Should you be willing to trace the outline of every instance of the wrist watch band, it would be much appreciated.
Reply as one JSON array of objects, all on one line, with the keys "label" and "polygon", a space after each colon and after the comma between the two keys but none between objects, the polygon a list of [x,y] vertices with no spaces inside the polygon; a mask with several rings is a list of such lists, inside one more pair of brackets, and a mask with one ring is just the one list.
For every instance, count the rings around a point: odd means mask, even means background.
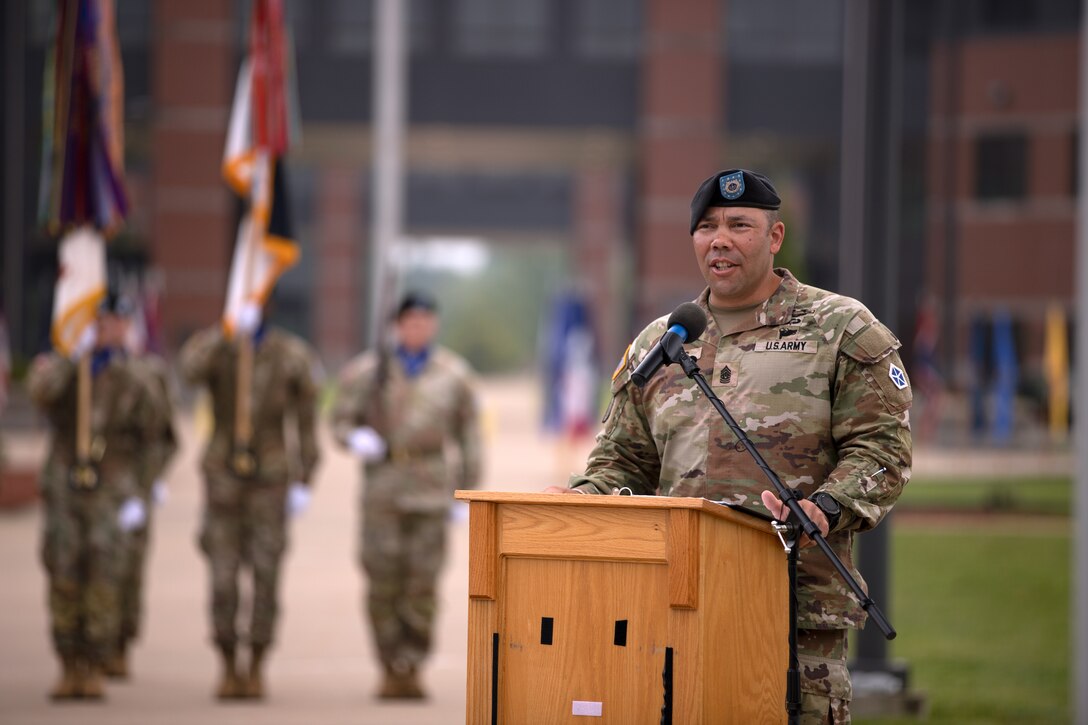
[{"label": "wrist watch band", "polygon": [[839,502],[826,492],[818,492],[809,499],[824,513],[827,520],[829,533],[834,530],[841,517],[842,510]]}]

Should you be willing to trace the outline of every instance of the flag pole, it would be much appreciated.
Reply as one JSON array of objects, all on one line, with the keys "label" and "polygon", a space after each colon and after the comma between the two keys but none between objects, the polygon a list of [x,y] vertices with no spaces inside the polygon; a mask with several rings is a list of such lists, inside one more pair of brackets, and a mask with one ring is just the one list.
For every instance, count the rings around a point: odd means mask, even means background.
[{"label": "flag pole", "polygon": [[92,398],[92,384],[90,366],[90,355],[89,350],[79,357],[77,365],[77,415],[76,446],[77,463],[83,465],[90,463],[90,413]]},{"label": "flag pole", "polygon": [[98,482],[98,475],[92,459],[91,430],[92,384],[90,351],[85,351],[79,358],[77,364],[77,379],[76,458],[75,464],[70,470],[71,481],[77,489],[94,489]]},{"label": "flag pole", "polygon": [[[256,460],[251,448],[252,438],[252,397],[251,393],[254,351],[254,343],[252,334],[239,328],[236,320],[234,332],[238,348],[236,379],[236,401],[235,416],[233,466],[236,473],[242,476],[250,476],[255,472]],[[242,290],[249,290],[252,273],[254,252],[258,241],[255,236],[258,226],[253,217],[257,212],[255,208],[250,213],[249,228],[247,232],[247,241],[242,263]],[[247,304],[243,300],[241,310]]]}]

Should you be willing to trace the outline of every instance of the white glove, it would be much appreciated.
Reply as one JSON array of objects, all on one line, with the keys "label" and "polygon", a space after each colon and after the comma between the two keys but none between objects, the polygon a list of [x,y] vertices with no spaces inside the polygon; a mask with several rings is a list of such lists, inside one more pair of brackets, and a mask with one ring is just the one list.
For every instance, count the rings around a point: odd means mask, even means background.
[{"label": "white glove", "polygon": [[239,332],[247,335],[251,335],[257,330],[261,323],[262,313],[261,307],[255,302],[249,301],[244,303],[239,310],[235,321],[236,327]]},{"label": "white glove", "polygon": [[93,349],[97,340],[97,328],[95,324],[91,323],[86,326],[80,335],[71,353],[72,360],[78,360]]},{"label": "white glove", "polygon": [[366,426],[354,429],[349,435],[347,442],[350,449],[357,457],[364,461],[369,462],[380,460],[385,456],[387,449],[386,443],[373,428]]},{"label": "white glove", "polygon": [[310,504],[312,495],[310,487],[300,482],[293,482],[288,489],[286,500],[286,511],[288,518],[293,518],[306,512]]},{"label": "white glove", "polygon": [[167,502],[169,498],[169,490],[165,481],[161,479],[156,479],[152,485],[151,494],[151,501],[157,506],[161,506]]},{"label": "white glove", "polygon": [[456,524],[460,524],[468,521],[470,512],[469,505],[467,502],[458,500],[453,503],[449,510],[449,521]]},{"label": "white glove", "polygon": [[127,533],[142,528],[146,523],[147,517],[145,504],[142,499],[133,496],[126,499],[122,504],[118,512],[118,524],[122,531]]}]

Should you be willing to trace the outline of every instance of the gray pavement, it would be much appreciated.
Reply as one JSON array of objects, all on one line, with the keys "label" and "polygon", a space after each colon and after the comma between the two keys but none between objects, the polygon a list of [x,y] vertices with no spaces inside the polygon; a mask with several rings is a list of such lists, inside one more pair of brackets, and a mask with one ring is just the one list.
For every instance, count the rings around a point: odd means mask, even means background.
[{"label": "gray pavement", "polygon": [[[361,609],[364,585],[355,561],[359,482],[355,463],[331,445],[326,428],[322,428],[323,458],[312,508],[293,525],[282,585],[282,611],[278,643],[268,667],[268,700],[255,704],[219,704],[211,696],[219,665],[208,639],[206,570],[195,543],[202,494],[197,465],[200,421],[184,418],[182,451],[169,474],[171,499],[157,510],[147,585],[144,636],[132,654],[133,679],[109,687],[106,704],[51,704],[45,695],[58,673],[48,638],[44,577],[38,562],[40,511],[36,505],[0,515],[0,725],[33,725],[59,723],[164,725],[168,723],[319,723],[444,724],[464,721],[465,697],[467,582],[467,522],[451,525],[450,558],[441,583],[441,608],[436,650],[423,676],[431,697],[423,704],[383,704],[372,698],[379,676]],[[564,481],[571,470],[582,468],[591,440],[566,449],[540,436],[538,389],[530,379],[490,379],[482,387],[487,455],[484,487],[492,490],[533,491]],[[1031,472],[1070,473],[1069,452],[1055,453],[1040,447],[1019,451],[921,448],[916,452],[916,475],[994,475]],[[5,434],[8,458],[37,466],[44,449],[43,437]]]},{"label": "gray pavement", "polygon": [[[465,702],[467,582],[467,521],[451,525],[450,558],[442,580],[440,619],[435,652],[423,674],[430,697],[424,704],[384,704],[372,698],[379,677],[361,607],[365,587],[355,562],[359,476],[354,462],[332,446],[326,429],[322,429],[323,456],[311,509],[293,524],[282,584],[282,616],[267,676],[268,699],[258,704],[220,704],[210,697],[219,665],[208,639],[206,568],[195,543],[202,492],[197,467],[200,423],[184,418],[182,451],[169,470],[170,500],[156,511],[147,585],[143,638],[132,652],[133,679],[109,687],[105,704],[51,704],[45,695],[58,675],[48,636],[45,579],[38,562],[40,511],[38,505],[0,514],[0,725],[62,723],[154,725],[172,723],[336,723],[443,724],[463,721]],[[567,453],[538,435],[539,405],[535,387],[527,380],[489,380],[484,386],[484,425],[488,451],[484,486],[500,490],[536,490],[567,477],[555,460],[570,460],[575,467],[583,463],[588,442]],[[21,461],[40,459],[44,447],[40,436],[7,436],[6,445],[11,458]]]}]

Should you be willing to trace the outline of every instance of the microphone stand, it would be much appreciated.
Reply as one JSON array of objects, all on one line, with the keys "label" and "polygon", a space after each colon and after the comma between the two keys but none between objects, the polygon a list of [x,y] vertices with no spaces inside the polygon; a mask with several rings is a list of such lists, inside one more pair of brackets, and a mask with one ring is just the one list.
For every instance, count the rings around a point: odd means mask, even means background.
[{"label": "microphone stand", "polygon": [[735,421],[723,403],[713,391],[700,371],[696,362],[683,348],[683,343],[679,337],[673,336],[662,345],[663,356],[667,361],[679,363],[685,374],[694,381],[775,488],[779,497],[791,513],[786,522],[773,526],[786,547],[788,566],[789,590],[789,663],[788,667],[786,707],[791,725],[797,722],[800,714],[800,670],[797,655],[797,566],[799,555],[797,543],[801,532],[814,541],[852,591],[864,610],[873,619],[887,640],[895,639],[896,632],[876,604],[861,587],[822,535],[818,527],[804,511],[795,492],[784,484],[769,466],[746,434]]}]

